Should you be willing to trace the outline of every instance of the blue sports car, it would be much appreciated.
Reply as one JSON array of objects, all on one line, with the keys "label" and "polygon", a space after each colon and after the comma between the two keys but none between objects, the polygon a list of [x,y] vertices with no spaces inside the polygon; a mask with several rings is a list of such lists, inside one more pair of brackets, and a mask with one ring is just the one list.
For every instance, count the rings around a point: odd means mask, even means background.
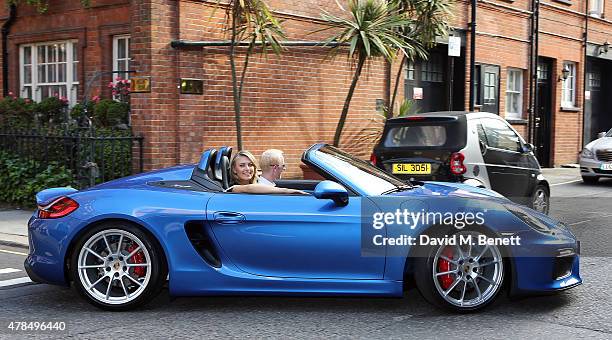
[{"label": "blue sports car", "polygon": [[505,289],[512,294],[559,291],[581,284],[579,269],[580,243],[562,223],[510,201],[491,191],[456,183],[418,182],[406,183],[361,160],[327,144],[315,144],[303,153],[302,161],[326,180],[284,180],[277,182],[278,186],[306,191],[307,195],[253,194],[227,192],[231,147],[205,150],[198,165],[178,166],[112,181],[81,191],[69,188],[51,188],[36,194],[38,209],[29,222],[30,253],[25,262],[25,267],[32,281],[73,286],[93,305],[107,310],[126,310],[149,302],[167,282],[172,296],[214,295],[309,295],[402,297],[405,289],[415,286],[427,300],[439,306],[460,312],[477,310],[489,304]]}]

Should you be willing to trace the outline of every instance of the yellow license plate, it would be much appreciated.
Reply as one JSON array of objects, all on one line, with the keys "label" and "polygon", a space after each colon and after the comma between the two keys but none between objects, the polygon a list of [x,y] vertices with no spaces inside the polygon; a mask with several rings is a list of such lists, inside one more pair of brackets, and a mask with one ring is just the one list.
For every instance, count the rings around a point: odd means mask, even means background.
[{"label": "yellow license plate", "polygon": [[392,174],[407,174],[426,175],[431,174],[431,163],[394,163],[392,166]]}]

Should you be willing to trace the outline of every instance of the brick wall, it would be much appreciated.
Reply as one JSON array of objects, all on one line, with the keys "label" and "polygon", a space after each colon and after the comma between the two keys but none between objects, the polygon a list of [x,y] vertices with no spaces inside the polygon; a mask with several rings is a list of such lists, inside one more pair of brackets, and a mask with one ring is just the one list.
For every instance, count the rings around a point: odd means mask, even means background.
[{"label": "brick wall", "polygon": [[[223,5],[215,1],[183,0],[96,0],[91,8],[85,9],[76,1],[50,0],[50,12],[40,16],[32,7],[20,6],[10,37],[10,90],[18,92],[18,45],[26,43],[70,39],[78,40],[81,63],[78,70],[82,95],[83,84],[95,71],[111,71],[112,35],[131,33],[133,68],[139,72],[136,76],[151,76],[152,93],[132,94],[132,121],[135,132],[145,134],[145,168],[149,169],[196,161],[204,148],[236,144],[236,140],[228,48],[174,49],[170,47],[171,40],[215,40],[228,38],[224,31],[225,13]],[[355,66],[343,54],[331,61],[327,56],[328,49],[319,47],[286,48],[281,56],[253,57],[246,78],[242,104],[243,140],[245,148],[257,154],[268,148],[281,148],[286,152],[289,177],[300,177],[299,159],[303,150],[314,142],[331,142]],[[539,55],[554,59],[553,79],[557,79],[565,60],[577,62],[577,110],[564,110],[560,108],[561,83],[553,82],[553,161],[555,165],[574,162],[582,144],[582,106],[584,54],[583,40],[585,0],[572,1],[570,5],[550,0],[541,4]],[[530,11],[531,1],[482,0],[478,2],[477,50],[476,62],[500,66],[500,114],[504,117],[507,68],[524,69],[523,117],[527,118]],[[380,59],[368,64],[353,99],[341,146],[365,158],[369,156],[370,144],[358,142],[368,127],[379,126],[375,109],[376,100],[385,98],[385,63]],[[335,0],[296,1],[292,0],[269,0],[269,5],[283,22],[289,40],[323,40],[330,32],[308,34],[323,25],[319,18],[321,9],[338,13]],[[467,32],[465,60],[469,60],[469,1],[457,0],[454,5],[450,26]],[[610,39],[612,22],[606,19],[590,19],[589,43],[600,44]],[[179,78],[204,79],[204,95],[186,95],[178,93]],[[95,82],[92,94],[108,91],[104,85],[112,78],[108,75]],[[465,106],[468,107],[469,61],[465,70]],[[526,124],[515,124],[516,129],[526,137]],[[403,100],[403,76],[398,93],[397,104]],[[0,10],[0,22],[9,14],[3,6]],[[396,62],[391,71],[393,85],[398,66]],[[612,3],[606,2],[606,13],[612,11]]]}]

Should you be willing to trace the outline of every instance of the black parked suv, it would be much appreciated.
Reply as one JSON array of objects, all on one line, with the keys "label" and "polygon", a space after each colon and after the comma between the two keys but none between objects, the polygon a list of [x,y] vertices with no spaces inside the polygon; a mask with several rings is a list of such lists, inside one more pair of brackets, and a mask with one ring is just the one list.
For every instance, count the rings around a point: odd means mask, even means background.
[{"label": "black parked suv", "polygon": [[404,180],[421,181],[437,181],[460,182],[493,190],[520,204],[524,204],[544,213],[549,213],[549,185],[542,173],[538,162],[533,153],[533,146],[525,142],[519,134],[503,119],[496,115],[488,113],[448,112],[432,112],[387,120],[381,139],[374,149],[371,160],[374,165]]}]

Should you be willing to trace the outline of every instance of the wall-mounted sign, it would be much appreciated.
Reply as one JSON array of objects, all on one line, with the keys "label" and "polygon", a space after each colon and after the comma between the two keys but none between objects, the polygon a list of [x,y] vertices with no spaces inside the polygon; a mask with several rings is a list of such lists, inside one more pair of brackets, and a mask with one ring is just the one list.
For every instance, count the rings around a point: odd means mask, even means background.
[{"label": "wall-mounted sign", "polygon": [[181,78],[180,81],[180,93],[183,94],[199,94],[199,95],[203,94],[203,79]]},{"label": "wall-mounted sign", "polygon": [[150,77],[131,77],[130,80],[130,91],[133,93],[143,93],[150,92],[151,90],[151,86]]},{"label": "wall-mounted sign", "polygon": [[414,87],[416,88],[413,88],[413,100],[422,100],[423,98],[423,88],[418,87]]},{"label": "wall-mounted sign", "polygon": [[591,100],[591,91],[585,91],[585,100]]},{"label": "wall-mounted sign", "polygon": [[448,42],[448,56],[457,57],[461,56],[460,55],[461,47],[461,37],[458,37],[450,36]]}]

